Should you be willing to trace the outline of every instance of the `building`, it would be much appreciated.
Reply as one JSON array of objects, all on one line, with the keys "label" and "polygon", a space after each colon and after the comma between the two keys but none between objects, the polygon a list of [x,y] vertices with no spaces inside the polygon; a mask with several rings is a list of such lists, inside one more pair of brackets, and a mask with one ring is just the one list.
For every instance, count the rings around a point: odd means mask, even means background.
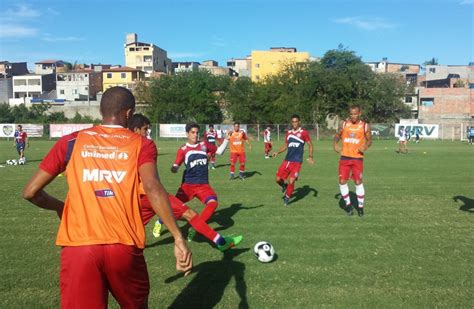
[{"label": "building", "polygon": [[200,63],[198,62],[173,62],[173,69],[175,73],[186,72],[187,72],[199,69]]},{"label": "building", "polygon": [[297,48],[274,47],[267,51],[252,51],[251,56],[252,61],[251,72],[251,77],[252,81],[261,81],[267,76],[276,74],[286,65],[305,63],[309,62],[310,56],[308,52],[297,52]]},{"label": "building", "polygon": [[28,74],[30,75],[13,76],[13,98],[17,99],[26,98],[35,98],[55,96],[52,92],[54,92],[55,88],[55,74]]},{"label": "building", "polygon": [[228,60],[227,61],[227,67],[233,70],[240,77],[251,77],[251,72],[252,60],[251,56],[247,56],[246,58],[232,58]]},{"label": "building", "polygon": [[13,98],[13,85],[12,78],[0,78],[0,104],[4,103],[8,103],[10,98]]},{"label": "building", "polygon": [[205,60],[207,61],[203,61],[199,67],[200,70],[205,70],[212,74],[212,75],[221,76],[236,76],[235,72],[231,69],[227,67],[221,67],[219,66],[217,61],[213,60]]},{"label": "building", "polygon": [[41,75],[44,74],[53,74],[57,72],[63,72],[67,70],[67,69],[64,62],[60,60],[44,60],[35,63],[35,74]]},{"label": "building", "polygon": [[438,88],[469,87],[470,84],[474,83],[474,65],[427,65],[425,69],[425,81],[422,85],[428,88]]},{"label": "building", "polygon": [[8,78],[13,76],[24,75],[29,73],[26,62],[22,62],[14,63],[6,61],[1,61],[0,64],[0,78]]},{"label": "building", "polygon": [[145,80],[145,72],[134,68],[128,67],[120,67],[114,68],[106,69],[102,71],[103,91],[107,90],[107,89],[115,86],[119,86],[124,87],[128,89],[133,90],[138,82]]},{"label": "building", "polygon": [[172,62],[167,56],[167,51],[153,44],[140,42],[137,41],[137,34],[134,33],[126,35],[126,42],[124,47],[125,57],[125,66],[137,69],[137,70],[145,72],[148,77],[154,72],[159,72],[167,74],[172,74]]},{"label": "building", "polygon": [[98,92],[102,91],[102,73],[94,71],[93,69],[84,69],[65,73],[60,73],[56,74],[56,81],[57,99],[64,99],[68,101],[83,100],[95,100]]}]

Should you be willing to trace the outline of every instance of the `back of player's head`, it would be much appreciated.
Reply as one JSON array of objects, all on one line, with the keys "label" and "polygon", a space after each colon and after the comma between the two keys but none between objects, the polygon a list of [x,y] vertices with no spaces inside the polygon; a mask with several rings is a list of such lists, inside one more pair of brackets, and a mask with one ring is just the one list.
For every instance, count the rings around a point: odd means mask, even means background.
[{"label": "back of player's head", "polygon": [[293,114],[290,119],[296,119],[294,118],[298,119],[298,122],[300,120],[300,116],[297,114]]},{"label": "back of player's head", "polygon": [[210,130],[211,128],[214,129],[214,125],[212,124],[209,125]]},{"label": "back of player's head", "polygon": [[104,92],[100,104],[100,111],[103,117],[117,116],[120,112],[135,108],[135,99],[132,93],[127,89],[123,87],[111,87]]},{"label": "back of player's head", "polygon": [[142,128],[146,125],[150,125],[151,123],[149,119],[145,116],[141,114],[135,114],[129,119],[128,124],[128,128],[133,131],[133,130]]},{"label": "back of player's head", "polygon": [[197,128],[199,131],[200,127],[197,123],[192,122],[194,123],[190,123],[186,124],[186,125],[185,129],[187,133],[188,133],[192,130],[190,129]]}]

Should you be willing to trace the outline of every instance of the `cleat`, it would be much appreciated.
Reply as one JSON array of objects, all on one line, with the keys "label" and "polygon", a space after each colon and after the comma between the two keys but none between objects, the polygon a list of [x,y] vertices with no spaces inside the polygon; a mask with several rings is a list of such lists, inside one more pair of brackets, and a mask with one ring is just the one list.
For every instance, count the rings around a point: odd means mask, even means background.
[{"label": "cleat", "polygon": [[288,207],[289,203],[289,198],[285,196],[283,197],[284,205],[284,206]]},{"label": "cleat", "polygon": [[222,252],[223,252],[231,248],[236,246],[242,241],[243,237],[243,236],[240,235],[238,236],[224,237],[225,243],[224,245],[217,245],[217,249]]},{"label": "cleat", "polygon": [[364,208],[362,207],[358,207],[357,210],[358,216],[360,217],[364,217]]},{"label": "cleat", "polygon": [[240,175],[239,178],[240,180],[244,180],[246,178],[242,175]]},{"label": "cleat", "polygon": [[214,166],[212,166],[211,169],[215,170],[217,168]]},{"label": "cleat", "polygon": [[152,233],[155,238],[159,238],[161,234],[161,232],[162,224],[158,221],[160,220],[157,220],[154,225]]},{"label": "cleat", "polygon": [[193,240],[196,234],[196,230],[195,229],[191,227],[192,228],[189,228],[187,237],[187,241],[190,242]]},{"label": "cleat", "polygon": [[353,209],[352,205],[346,205],[346,207],[344,209],[346,212],[348,216],[352,216],[353,214]]},{"label": "cleat", "polygon": [[230,180],[234,180],[235,178],[232,174],[229,179]]}]

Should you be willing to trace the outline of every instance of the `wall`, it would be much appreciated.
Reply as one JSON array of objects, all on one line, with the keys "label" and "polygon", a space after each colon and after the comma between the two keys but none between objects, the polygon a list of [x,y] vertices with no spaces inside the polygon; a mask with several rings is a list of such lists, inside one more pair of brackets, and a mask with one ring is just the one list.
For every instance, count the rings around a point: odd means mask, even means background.
[{"label": "wall", "polygon": [[300,63],[309,61],[309,52],[284,53],[286,52],[259,51],[252,51],[252,62],[251,75],[252,81],[256,81],[264,79],[268,75],[272,75],[278,73],[282,67],[287,64]]},{"label": "wall", "polygon": [[[432,121],[437,123],[441,121],[454,120],[454,121],[469,120],[474,116],[474,89],[460,88],[420,88],[419,97],[420,102],[419,111],[419,120],[425,123]],[[433,98],[434,102],[433,106],[423,106],[423,99],[427,98]]]}]

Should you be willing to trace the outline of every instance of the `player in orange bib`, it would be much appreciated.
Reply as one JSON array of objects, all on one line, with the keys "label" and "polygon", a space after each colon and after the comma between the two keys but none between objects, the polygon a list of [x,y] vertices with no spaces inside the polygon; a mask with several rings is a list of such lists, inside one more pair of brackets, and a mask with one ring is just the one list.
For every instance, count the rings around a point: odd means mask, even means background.
[{"label": "player in orange bib", "polygon": [[252,147],[245,132],[240,129],[240,123],[234,123],[234,127],[233,131],[229,132],[227,138],[229,139],[230,147],[230,180],[236,179],[234,178],[235,171],[235,166],[238,160],[240,164],[239,169],[239,177],[242,181],[245,176],[245,170],[246,156],[244,142],[248,145],[250,151]]},{"label": "player in orange bib", "polygon": [[[349,108],[350,117],[341,123],[340,127],[334,138],[333,145],[334,151],[341,154],[339,165],[339,182],[341,195],[346,204],[345,209],[349,215],[352,215],[353,209],[350,199],[349,190],[347,183],[350,177],[354,180],[355,184],[356,192],[358,203],[357,211],[359,216],[364,216],[364,208],[365,190],[362,182],[363,164],[363,160],[364,154],[372,143],[371,132],[370,125],[360,119],[361,111],[360,106],[353,106]],[[339,148],[339,141],[342,140],[342,152]]]},{"label": "player in orange bib", "polygon": [[[61,254],[60,286],[61,292],[61,308],[107,308],[109,291],[114,297],[122,308],[146,308],[148,303],[149,279],[143,252],[145,245],[145,235],[139,207],[139,179],[143,181],[143,186],[153,208],[167,226],[175,241],[174,251],[177,269],[189,273],[192,267],[192,256],[172,215],[166,192],[159,181],[156,163],[157,150],[154,142],[129,131],[126,126],[135,109],[135,99],[130,91],[122,87],[113,87],[105,91],[101,99],[100,108],[103,119],[100,125],[64,136],[54,146],[41,163],[38,170],[25,187],[23,197],[41,208],[56,211],[61,219],[56,244],[62,247]],[[68,191],[65,203],[47,194],[44,189],[54,178],[66,170]]]}]

